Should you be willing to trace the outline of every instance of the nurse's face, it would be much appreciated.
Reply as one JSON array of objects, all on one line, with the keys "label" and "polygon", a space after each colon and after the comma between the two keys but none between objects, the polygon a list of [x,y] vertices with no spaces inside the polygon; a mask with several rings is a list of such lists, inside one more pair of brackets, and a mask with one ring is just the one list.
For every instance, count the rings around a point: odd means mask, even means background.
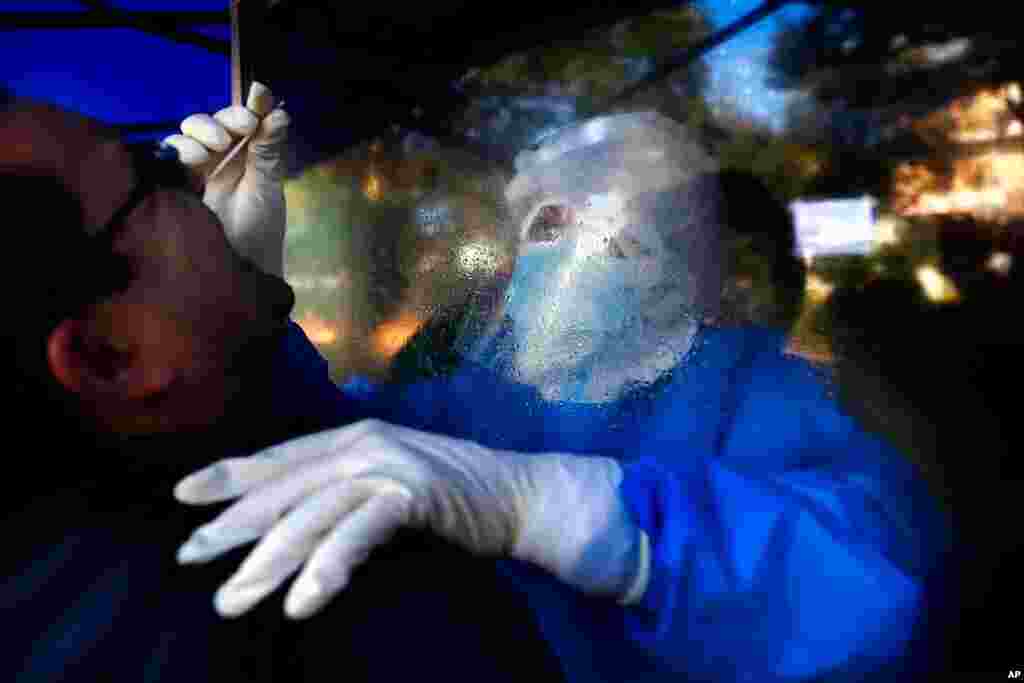
[{"label": "nurse's face", "polygon": [[[652,307],[659,307],[677,291],[656,297],[657,289],[664,282],[667,264],[661,239],[650,226],[638,221],[619,196],[613,193],[591,196],[579,202],[543,202],[525,218],[522,228],[522,244],[508,293],[506,309],[514,324],[514,349],[510,359],[518,380],[537,385],[547,398],[604,402],[616,396],[628,383],[646,378],[651,354],[651,328],[646,321]],[[689,339],[689,328],[677,345]]]},{"label": "nurse's face", "polygon": [[[542,298],[572,300],[575,304],[561,314],[567,316],[582,316],[587,302],[609,308],[609,301],[648,300],[647,294],[664,283],[667,273],[666,253],[660,236],[614,192],[585,197],[572,203],[564,200],[545,200],[526,216],[520,229],[521,241],[516,270],[513,276],[514,298],[530,297],[534,307],[543,306]],[[622,320],[601,322],[594,318],[589,327],[598,333],[602,325],[618,326]],[[598,318],[624,317],[618,313],[606,310]],[[575,327],[585,324],[579,319]],[[624,311],[631,315],[639,311]]]}]

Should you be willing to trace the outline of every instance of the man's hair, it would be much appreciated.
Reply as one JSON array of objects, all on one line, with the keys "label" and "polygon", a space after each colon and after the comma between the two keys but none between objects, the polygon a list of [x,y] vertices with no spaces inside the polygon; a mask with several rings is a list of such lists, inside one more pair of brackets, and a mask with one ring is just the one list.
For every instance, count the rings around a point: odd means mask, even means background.
[{"label": "man's hair", "polygon": [[800,284],[803,276],[803,267],[797,256],[795,231],[789,211],[775,196],[766,184],[753,173],[730,169],[718,173],[718,183],[723,196],[722,220],[736,234],[752,237],[758,245],[777,267],[778,280],[791,285]]},{"label": "man's hair", "polygon": [[[730,169],[700,176],[695,186],[714,186],[720,199],[717,208],[723,251],[729,253],[731,243],[742,243],[750,255],[766,265],[769,282],[754,283],[751,290],[742,290],[729,287],[723,293],[723,315],[730,320],[787,327],[791,326],[798,316],[802,305],[807,269],[797,255],[795,229],[788,209],[757,176],[745,171]],[[767,287],[771,290],[771,304],[757,305],[756,297]],[[736,274],[725,272],[726,280]]]}]

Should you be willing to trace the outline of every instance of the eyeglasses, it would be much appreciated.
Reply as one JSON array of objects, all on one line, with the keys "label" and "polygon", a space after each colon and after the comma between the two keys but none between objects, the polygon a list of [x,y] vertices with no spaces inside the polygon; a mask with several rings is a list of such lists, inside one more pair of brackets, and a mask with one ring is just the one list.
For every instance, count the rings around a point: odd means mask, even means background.
[{"label": "eyeglasses", "polygon": [[171,146],[160,143],[145,142],[128,144],[127,147],[131,155],[138,183],[130,196],[101,230],[99,235],[111,241],[124,221],[139,204],[151,194],[160,189],[174,189],[195,193],[188,170],[180,160],[177,150]]}]

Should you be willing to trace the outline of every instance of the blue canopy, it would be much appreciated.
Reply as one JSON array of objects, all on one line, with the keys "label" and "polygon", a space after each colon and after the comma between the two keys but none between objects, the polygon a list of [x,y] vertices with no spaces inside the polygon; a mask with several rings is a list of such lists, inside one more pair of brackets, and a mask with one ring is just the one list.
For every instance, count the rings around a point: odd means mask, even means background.
[{"label": "blue canopy", "polygon": [[[47,101],[121,127],[132,137],[161,137],[174,131],[177,122],[196,111],[217,111],[230,99],[230,21],[226,0],[119,0],[101,4],[117,10],[152,12],[174,12],[180,16],[180,29],[164,22],[164,35],[126,27],[113,27],[120,22],[115,14],[105,18],[87,3],[70,0],[0,0],[0,82],[19,95]],[[186,42],[188,36],[198,39]]]}]

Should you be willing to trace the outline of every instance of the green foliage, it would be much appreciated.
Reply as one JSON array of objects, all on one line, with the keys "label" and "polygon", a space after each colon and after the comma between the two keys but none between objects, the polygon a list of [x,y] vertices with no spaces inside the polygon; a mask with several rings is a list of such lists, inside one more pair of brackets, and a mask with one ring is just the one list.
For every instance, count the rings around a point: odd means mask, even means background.
[{"label": "green foliage", "polygon": [[678,9],[656,12],[649,15],[635,18],[626,23],[626,29],[620,38],[624,56],[641,57],[645,56],[664,58],[708,35],[710,28],[706,18],[691,6]]},{"label": "green foliage", "polygon": [[814,186],[823,170],[828,168],[830,151],[827,147],[805,145],[793,142],[785,136],[751,128],[746,130],[730,130],[727,137],[713,147],[722,170],[739,170],[748,172],[760,178],[780,201],[788,201],[804,195]]},{"label": "green foliage", "polygon": [[[626,20],[614,26],[594,30],[579,39],[539,48],[524,54],[512,55],[480,71],[474,79],[482,89],[504,89],[523,94],[550,93],[553,89],[588,100],[594,100],[587,109],[598,110],[600,102],[614,96],[636,78],[634,60],[649,60],[653,65],[708,35],[711,28],[706,18],[696,9],[687,7],[681,9],[656,13]],[[682,71],[693,93],[702,91],[707,74],[700,63]]]}]

